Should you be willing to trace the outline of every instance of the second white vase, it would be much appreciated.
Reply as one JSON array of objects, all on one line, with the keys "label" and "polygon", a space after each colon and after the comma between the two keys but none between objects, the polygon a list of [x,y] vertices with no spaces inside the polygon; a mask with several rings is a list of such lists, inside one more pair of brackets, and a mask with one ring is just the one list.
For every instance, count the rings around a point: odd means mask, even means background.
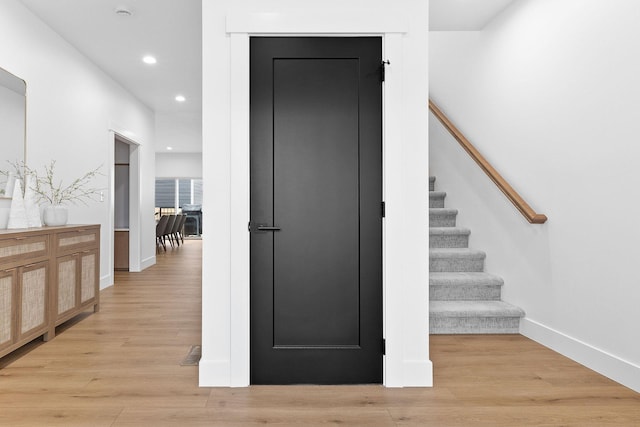
[{"label": "second white vase", "polygon": [[50,226],[59,226],[66,225],[68,218],[68,210],[66,206],[60,205],[48,205],[44,207],[43,216],[43,221],[45,225]]}]

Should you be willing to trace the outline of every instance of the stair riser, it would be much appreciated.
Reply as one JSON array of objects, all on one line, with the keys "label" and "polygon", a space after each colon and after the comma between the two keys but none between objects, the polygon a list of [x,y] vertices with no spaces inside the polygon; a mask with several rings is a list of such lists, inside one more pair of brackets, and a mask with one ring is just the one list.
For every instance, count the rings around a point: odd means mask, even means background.
[{"label": "stair riser", "polygon": [[430,227],[455,227],[456,223],[456,214],[446,214],[442,215],[438,214],[429,214]]},{"label": "stair riser", "polygon": [[430,317],[430,334],[515,334],[519,333],[519,323],[520,319],[517,317],[438,317],[436,318]]},{"label": "stair riser", "polygon": [[429,285],[430,301],[472,301],[493,300],[498,301],[501,297],[501,286],[474,285]]},{"label": "stair riser", "polygon": [[429,208],[444,208],[445,204],[445,196],[437,195],[430,194],[429,201]]},{"label": "stair riser", "polygon": [[469,235],[461,235],[430,235],[429,246],[431,248],[468,248]]},{"label": "stair riser", "polygon": [[484,269],[484,259],[476,258],[459,258],[446,258],[430,259],[429,266],[431,272],[482,272]]}]

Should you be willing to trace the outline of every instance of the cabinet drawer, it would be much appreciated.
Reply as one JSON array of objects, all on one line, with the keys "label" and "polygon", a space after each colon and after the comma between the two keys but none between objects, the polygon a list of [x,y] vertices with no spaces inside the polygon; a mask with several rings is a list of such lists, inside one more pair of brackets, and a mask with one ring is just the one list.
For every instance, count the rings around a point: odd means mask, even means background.
[{"label": "cabinet drawer", "polygon": [[58,255],[76,252],[84,249],[97,247],[99,244],[99,228],[79,228],[72,231],[61,232],[56,235],[56,244]]},{"label": "cabinet drawer", "polygon": [[22,237],[18,237],[8,238],[0,240],[0,264],[9,264],[15,261],[20,261],[21,263],[25,263],[41,257],[46,257],[48,252],[48,235],[38,235],[40,236]]}]

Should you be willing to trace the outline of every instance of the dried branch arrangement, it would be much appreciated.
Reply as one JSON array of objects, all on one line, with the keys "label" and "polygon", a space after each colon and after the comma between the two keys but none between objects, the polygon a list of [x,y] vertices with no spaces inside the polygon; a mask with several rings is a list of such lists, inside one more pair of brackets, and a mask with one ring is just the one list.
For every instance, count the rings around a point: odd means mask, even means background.
[{"label": "dried branch arrangement", "polygon": [[89,186],[97,175],[102,175],[99,171],[101,166],[95,169],[89,171],[80,177],[73,180],[70,184],[65,186],[62,181],[56,181],[55,176],[55,169],[56,161],[52,160],[49,165],[44,165],[44,174],[41,175],[28,168],[25,169],[27,174],[32,173],[35,175],[34,185],[32,188],[40,200],[55,205],[64,204],[65,202],[76,203],[80,202],[86,205],[88,201],[95,200],[94,197],[100,193],[101,189]]},{"label": "dried branch arrangement", "polygon": [[[49,164],[44,166],[44,173],[40,173],[36,170],[29,167],[23,163],[11,163],[16,172],[17,178],[24,181],[24,177],[29,175],[33,176],[31,189],[32,189],[40,201],[55,205],[65,204],[66,202],[75,203],[82,203],[86,205],[88,201],[95,200],[95,197],[101,193],[101,188],[92,187],[91,184],[95,177],[102,174],[100,172],[101,166],[87,172],[67,185],[60,180],[56,180],[55,175],[56,160],[52,160]],[[4,175],[8,175],[10,172],[0,171]]]}]

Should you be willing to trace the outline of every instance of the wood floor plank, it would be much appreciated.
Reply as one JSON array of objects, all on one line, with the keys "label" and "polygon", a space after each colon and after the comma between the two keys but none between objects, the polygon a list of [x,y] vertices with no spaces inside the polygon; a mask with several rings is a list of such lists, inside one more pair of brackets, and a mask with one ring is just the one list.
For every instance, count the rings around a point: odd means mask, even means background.
[{"label": "wood floor plank", "polygon": [[59,327],[56,338],[46,343],[36,341],[0,360],[0,426],[249,426],[269,424],[285,426],[314,425],[478,427],[521,426],[640,426],[640,395],[524,337],[517,335],[450,336],[432,335],[430,345],[435,387],[394,389],[377,386],[257,386],[246,388],[199,388],[197,366],[179,366],[191,347],[201,343],[201,241],[186,241],[184,245],[158,254],[157,265],[140,273],[116,273],[115,286],[101,292],[101,312],[87,313]]},{"label": "wood floor plank", "polygon": [[33,409],[28,412],[28,416],[26,416],[24,408],[3,408],[0,412],[0,426],[23,427],[45,426],[50,427],[84,427],[88,426],[97,427],[111,427],[122,411],[120,408],[104,409],[96,411],[91,408],[66,410],[52,408],[44,409]]},{"label": "wood floor plank", "polygon": [[207,406],[221,408],[283,408],[312,408],[317,411],[335,408],[342,408],[346,411],[354,409],[369,408],[387,408],[390,403],[406,406],[442,405],[456,400],[448,389],[420,388],[390,389],[377,385],[365,385],[361,386],[253,386],[249,388],[228,389],[222,388],[212,389]]},{"label": "wood floor plank", "polygon": [[620,411],[616,408],[605,406],[595,406],[576,412],[573,407],[557,406],[538,406],[533,412],[530,406],[472,406],[462,405],[455,408],[419,408],[413,407],[389,408],[390,413],[398,426],[478,427],[570,427],[605,427],[609,426],[628,427],[638,426],[640,414],[638,407],[628,407]]},{"label": "wood floor plank", "polygon": [[164,409],[156,411],[133,409],[126,409],[118,418],[113,426],[138,426],[142,425],[157,426],[175,426],[179,425],[192,426],[251,426],[264,425],[287,426],[334,426],[338,425],[343,426],[391,427],[396,425],[386,409],[368,408],[357,410],[345,411],[341,409],[326,409],[320,412],[316,411],[312,408],[261,408],[257,409],[247,408],[206,408],[191,411]]}]

